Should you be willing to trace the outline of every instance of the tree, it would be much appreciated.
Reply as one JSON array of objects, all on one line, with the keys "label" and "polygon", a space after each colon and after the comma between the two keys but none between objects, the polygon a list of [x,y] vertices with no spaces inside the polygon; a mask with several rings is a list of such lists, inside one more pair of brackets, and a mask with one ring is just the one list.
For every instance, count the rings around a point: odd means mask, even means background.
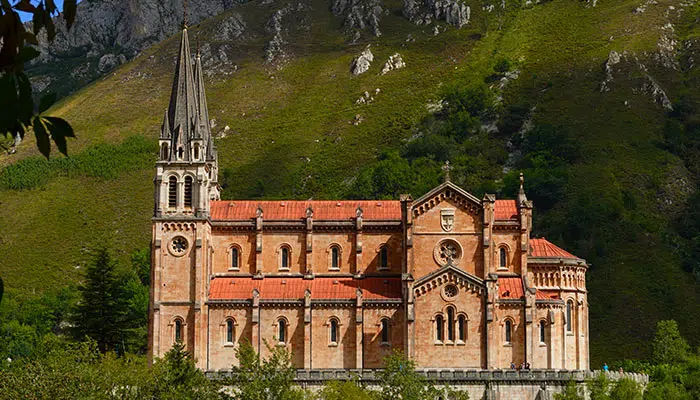
[{"label": "tree", "polygon": [[585,398],[582,393],[581,388],[573,381],[569,381],[562,392],[554,394],[554,400],[584,400]]},{"label": "tree", "polygon": [[380,379],[381,393],[380,398],[384,400],[393,400],[397,399],[408,400],[421,400],[429,398],[436,398],[440,393],[432,383],[426,381],[425,377],[415,371],[415,362],[407,358],[400,351],[395,351],[384,359],[385,368],[380,374]]},{"label": "tree", "polygon": [[238,394],[236,398],[240,400],[288,400],[303,399],[303,392],[293,385],[295,371],[291,361],[291,353],[283,347],[270,346],[265,340],[265,346],[270,354],[268,358],[262,359],[249,342],[243,341],[236,350],[236,356],[239,361],[239,366],[233,366],[234,377],[233,382],[238,388]]},{"label": "tree", "polygon": [[680,334],[676,320],[664,320],[657,323],[655,337],[652,345],[653,351],[653,361],[658,364],[672,364],[684,362],[688,357],[689,346],[685,340]]},{"label": "tree", "polygon": [[116,269],[116,265],[106,248],[102,248],[97,253],[92,264],[87,267],[85,282],[79,287],[80,297],[75,316],[75,332],[78,339],[89,337],[96,341],[99,349],[103,352],[111,350],[117,350],[117,345],[122,342],[126,328],[125,323],[128,312],[128,304],[125,300]]},{"label": "tree", "polygon": [[641,387],[638,383],[630,379],[621,379],[615,384],[610,393],[610,400],[642,400],[643,396]]},{"label": "tree", "polygon": [[319,393],[319,398],[325,400],[371,400],[375,397],[373,392],[360,386],[356,380],[349,380],[347,381],[334,381],[327,383]]},{"label": "tree", "polygon": [[587,382],[588,391],[590,400],[610,400],[609,394],[610,382],[607,377],[605,373],[599,373],[595,378]]},{"label": "tree", "polygon": [[[75,136],[72,127],[62,118],[45,116],[44,112],[52,105],[57,97],[52,94],[45,96],[35,105],[30,82],[23,70],[24,64],[39,56],[39,52],[30,45],[38,45],[37,36],[44,29],[48,40],[52,41],[56,35],[53,17],[60,14],[54,0],[39,0],[36,5],[29,0],[0,0],[0,74],[0,132],[4,137],[23,138],[29,128],[33,129],[37,142],[37,146],[43,155],[48,158],[51,150],[50,140],[53,141],[61,153],[67,154],[66,138]],[[77,0],[64,0],[62,15],[69,30],[75,20]],[[32,31],[27,31],[19,16],[19,11],[33,14]]]}]

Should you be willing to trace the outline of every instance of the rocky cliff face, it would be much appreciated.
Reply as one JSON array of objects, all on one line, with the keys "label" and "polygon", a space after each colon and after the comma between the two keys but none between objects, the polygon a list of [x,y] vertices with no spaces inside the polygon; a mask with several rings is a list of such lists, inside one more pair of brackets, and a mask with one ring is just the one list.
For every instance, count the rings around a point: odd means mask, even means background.
[{"label": "rocky cliff face", "polygon": [[[183,0],[85,0],[80,2],[74,26],[69,33],[61,19],[57,19],[57,32],[55,40],[49,44],[43,34],[39,39],[39,49],[42,55],[27,68],[31,76],[35,91],[53,90],[64,96],[137,55],[142,50],[170,36],[180,29],[183,17]],[[195,24],[206,18],[216,15],[238,3],[234,0],[189,0],[188,13],[189,24]],[[221,31],[223,35],[233,33]],[[233,23],[231,29],[236,29]]]}]

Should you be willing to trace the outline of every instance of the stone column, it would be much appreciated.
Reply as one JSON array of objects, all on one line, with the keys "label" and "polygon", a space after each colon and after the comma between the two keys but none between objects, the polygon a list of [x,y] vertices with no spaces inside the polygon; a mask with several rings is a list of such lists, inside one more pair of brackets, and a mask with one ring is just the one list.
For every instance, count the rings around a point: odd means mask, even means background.
[{"label": "stone column", "polygon": [[363,362],[364,345],[363,334],[363,300],[362,291],[358,288],[356,291],[355,323],[356,337],[356,369],[364,369]]},{"label": "stone column", "polygon": [[305,242],[306,252],[306,256],[305,260],[306,264],[306,272],[304,278],[307,279],[313,279],[314,275],[312,262],[313,258],[313,209],[309,206],[306,211],[306,226],[305,224],[306,231]]},{"label": "stone column", "polygon": [[263,257],[262,253],[263,249],[263,209],[259,206],[256,211],[256,219],[255,223],[256,237],[255,257],[256,265],[256,271],[254,279],[263,279]]},{"label": "stone column", "polygon": [[261,308],[259,302],[259,292],[257,289],[253,289],[252,294],[252,303],[251,322],[252,326],[251,333],[251,344],[257,351],[260,355],[261,347],[260,330]]},{"label": "stone column", "polygon": [[304,305],[304,369],[308,370],[312,368],[312,323],[311,296],[311,292],[308,288],[305,290]]},{"label": "stone column", "polygon": [[493,249],[491,243],[494,217],[495,199],[495,195],[489,194],[485,194],[482,203],[483,212],[482,229],[484,275],[496,272],[493,263]]},{"label": "stone column", "polygon": [[500,347],[498,338],[499,330],[495,314],[495,303],[497,296],[498,290],[497,275],[488,273],[486,281],[486,311],[484,315],[486,327],[485,341],[482,345],[482,348],[485,353],[486,364],[485,368],[489,369],[493,369],[497,367],[498,353]]},{"label": "stone column", "polygon": [[355,240],[355,276],[360,277],[364,272],[362,265],[362,251],[363,253],[362,236],[363,212],[362,208],[357,207],[356,212],[355,229],[356,227]]}]

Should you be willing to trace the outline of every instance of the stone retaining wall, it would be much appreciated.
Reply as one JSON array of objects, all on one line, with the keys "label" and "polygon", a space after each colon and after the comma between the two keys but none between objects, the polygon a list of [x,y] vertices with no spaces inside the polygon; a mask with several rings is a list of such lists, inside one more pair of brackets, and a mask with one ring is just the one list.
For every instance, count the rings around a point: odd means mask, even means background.
[{"label": "stone retaining wall", "polygon": [[[468,391],[472,400],[553,400],[553,394],[562,391],[569,381],[573,381],[583,386],[589,380],[594,378],[603,371],[534,370],[521,371],[515,370],[472,370],[450,369],[426,369],[417,371],[437,385],[443,385],[460,390]],[[295,381],[302,387],[313,390],[321,388],[327,381],[356,379],[369,388],[378,388],[380,370],[367,369],[359,370],[332,369],[318,370],[297,370]],[[608,380],[615,381],[623,379],[630,379],[645,387],[649,381],[649,375],[634,373],[607,372]],[[230,376],[230,372],[217,372],[211,371],[206,374],[213,379],[222,378]]]}]

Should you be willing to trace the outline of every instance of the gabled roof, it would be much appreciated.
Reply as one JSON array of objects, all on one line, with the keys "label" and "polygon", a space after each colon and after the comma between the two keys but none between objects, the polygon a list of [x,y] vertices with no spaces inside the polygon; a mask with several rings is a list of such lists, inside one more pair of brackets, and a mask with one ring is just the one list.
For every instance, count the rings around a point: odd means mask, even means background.
[{"label": "gabled roof", "polygon": [[334,300],[349,300],[357,298],[356,292],[358,288],[362,291],[363,299],[370,300],[402,299],[402,286],[400,278],[367,277],[363,279],[326,277],[309,280],[298,277],[269,277],[262,279],[254,279],[250,277],[233,278],[229,277],[216,277],[210,283],[209,299],[222,301],[229,300],[243,300],[252,299],[253,288],[259,291],[261,300],[300,300],[304,298],[306,290],[310,289],[311,299]]},{"label": "gabled roof", "polygon": [[579,259],[579,258],[566,251],[555,245],[543,238],[534,238],[530,240],[530,257],[547,258],[560,258]]},{"label": "gabled roof", "polygon": [[414,201],[413,206],[414,209],[420,207],[424,203],[435,197],[435,196],[441,192],[449,189],[460,195],[481,208],[481,202],[478,198],[459,187],[450,181],[446,181],[441,184],[422,196],[418,199]]},{"label": "gabled roof", "polygon": [[517,206],[515,200],[496,200],[494,206],[495,220],[517,220],[518,216],[518,211]]},{"label": "gabled roof", "polygon": [[431,273],[416,280],[414,284],[414,288],[418,288],[420,286],[424,283],[429,281],[437,277],[437,276],[451,272],[476,285],[481,287],[485,287],[483,280],[457,267],[451,265],[447,265],[436,270]]},{"label": "gabled roof", "polygon": [[498,277],[499,295],[499,299],[522,299],[524,296],[523,282],[521,277]]},{"label": "gabled roof", "polygon": [[231,201],[211,201],[211,219],[217,221],[248,220],[256,217],[256,210],[260,207],[263,211],[263,219],[268,220],[300,220],[306,218],[308,208],[312,207],[314,220],[351,220],[356,218],[356,211],[359,206],[363,211],[363,220],[382,220],[401,221],[401,203],[397,201],[376,200],[324,201],[291,201],[287,200],[269,201],[247,200],[235,200]]}]

